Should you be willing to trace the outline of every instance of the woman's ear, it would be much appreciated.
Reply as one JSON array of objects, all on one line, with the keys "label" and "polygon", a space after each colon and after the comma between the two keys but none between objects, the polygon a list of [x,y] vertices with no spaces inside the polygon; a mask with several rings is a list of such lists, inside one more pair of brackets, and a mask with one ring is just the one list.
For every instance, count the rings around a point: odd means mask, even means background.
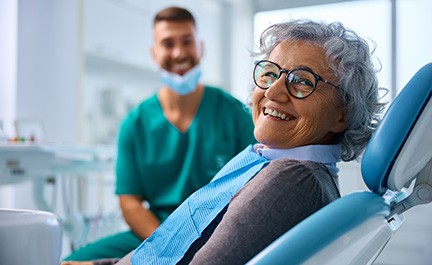
[{"label": "woman's ear", "polygon": [[345,108],[341,108],[341,111],[337,114],[334,125],[331,128],[331,132],[336,133],[340,133],[344,131],[347,127],[346,120],[346,112]]}]

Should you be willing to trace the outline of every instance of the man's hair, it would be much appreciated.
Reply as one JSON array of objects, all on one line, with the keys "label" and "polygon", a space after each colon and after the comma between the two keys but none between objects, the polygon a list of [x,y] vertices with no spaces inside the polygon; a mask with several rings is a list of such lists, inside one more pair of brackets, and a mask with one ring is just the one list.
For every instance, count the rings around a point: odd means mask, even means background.
[{"label": "man's hair", "polygon": [[186,9],[179,7],[172,6],[164,9],[163,9],[156,14],[153,21],[153,25],[157,24],[157,23],[162,21],[175,22],[191,22],[195,27],[195,19],[193,15]]}]

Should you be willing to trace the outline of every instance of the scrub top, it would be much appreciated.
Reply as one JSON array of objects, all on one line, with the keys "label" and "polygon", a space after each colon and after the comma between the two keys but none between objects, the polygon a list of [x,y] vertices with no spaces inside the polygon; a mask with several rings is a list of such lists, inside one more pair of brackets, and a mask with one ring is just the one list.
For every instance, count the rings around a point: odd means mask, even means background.
[{"label": "scrub top", "polygon": [[219,170],[233,157],[248,145],[256,142],[253,133],[253,124],[250,111],[244,104],[227,93],[214,87],[206,86],[200,106],[194,119],[186,132],[181,132],[166,119],[156,94],[144,101],[128,114],[121,126],[118,141],[118,153],[116,169],[116,195],[139,195],[149,203],[151,211],[162,221],[183,201],[193,192],[208,183]]}]

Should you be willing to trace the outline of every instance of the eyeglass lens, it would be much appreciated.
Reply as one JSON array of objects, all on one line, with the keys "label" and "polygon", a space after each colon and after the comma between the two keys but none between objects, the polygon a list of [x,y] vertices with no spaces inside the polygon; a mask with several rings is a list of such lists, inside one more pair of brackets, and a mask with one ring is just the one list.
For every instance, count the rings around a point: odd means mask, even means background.
[{"label": "eyeglass lens", "polygon": [[313,91],[315,87],[316,83],[316,79],[314,75],[310,72],[305,70],[300,69],[296,69],[291,71],[287,71],[280,68],[275,64],[271,62],[267,61],[261,61],[255,66],[254,73],[254,80],[257,86],[263,89],[268,89],[272,84],[278,80],[283,72],[287,73],[285,80],[285,82],[288,92],[293,96],[299,98],[303,98],[309,96]]}]

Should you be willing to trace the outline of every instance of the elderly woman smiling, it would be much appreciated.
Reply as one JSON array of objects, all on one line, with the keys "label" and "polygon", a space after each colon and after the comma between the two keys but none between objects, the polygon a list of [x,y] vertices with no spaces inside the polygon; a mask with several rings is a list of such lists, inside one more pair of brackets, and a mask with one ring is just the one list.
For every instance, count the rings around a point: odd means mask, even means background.
[{"label": "elderly woman smiling", "polygon": [[337,162],[356,159],[366,146],[378,122],[383,106],[378,99],[378,84],[368,44],[354,33],[338,23],[325,24],[306,20],[299,20],[272,25],[262,34],[260,42],[261,52],[255,55],[264,59],[256,61],[253,71],[254,88],[252,96],[252,109],[255,126],[254,134],[259,143],[246,149],[227,164],[210,183],[192,195],[132,254],[121,260],[119,264],[175,264],[244,264],[282,234],[319,209],[339,197]]}]

